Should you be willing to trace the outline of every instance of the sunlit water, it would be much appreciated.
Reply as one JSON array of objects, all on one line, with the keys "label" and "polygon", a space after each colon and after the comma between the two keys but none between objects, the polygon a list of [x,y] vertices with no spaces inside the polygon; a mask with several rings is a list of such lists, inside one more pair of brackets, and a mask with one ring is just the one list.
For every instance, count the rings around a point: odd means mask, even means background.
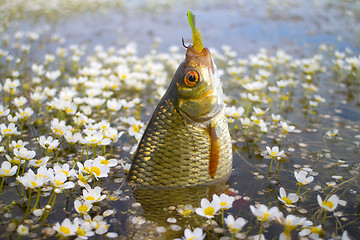
[{"label": "sunlit water", "polygon": [[[258,234],[259,224],[248,207],[257,203],[278,207],[286,215],[291,214],[311,220],[315,226],[322,223],[316,198],[319,193],[323,198],[335,194],[347,202],[345,206],[338,206],[334,213],[329,213],[324,225],[325,239],[340,237],[345,229],[353,237],[359,236],[359,184],[360,116],[359,105],[360,65],[352,69],[346,59],[359,58],[359,28],[358,23],[359,4],[350,1],[340,4],[331,2],[302,4],[296,1],[279,2],[275,1],[248,3],[240,1],[226,4],[210,1],[209,5],[173,3],[172,8],[165,4],[160,8],[146,4],[108,9],[104,12],[92,11],[54,15],[57,20],[49,20],[50,13],[27,16],[25,20],[11,17],[0,36],[8,40],[8,45],[2,44],[0,48],[16,58],[7,64],[5,55],[1,59],[2,87],[6,78],[20,79],[21,85],[15,96],[24,96],[29,100],[25,107],[32,107],[36,113],[25,124],[23,134],[12,138],[31,142],[25,147],[36,152],[36,159],[47,155],[35,139],[41,135],[52,136],[50,120],[61,117],[69,125],[73,125],[71,114],[60,114],[58,110],[44,108],[49,99],[44,100],[42,112],[34,107],[30,97],[36,86],[51,86],[59,90],[70,85],[68,78],[79,77],[79,69],[90,66],[90,56],[115,73],[117,65],[126,65],[133,80],[126,76],[119,81],[119,89],[109,89],[113,94],[110,98],[133,100],[140,99],[135,105],[112,114],[110,125],[126,133],[114,144],[114,156],[119,162],[118,166],[112,167],[108,177],[91,183],[92,187],[101,186],[107,197],[91,209],[92,217],[102,214],[105,210],[114,209],[114,214],[105,218],[109,227],[108,232],[115,232],[122,239],[159,238],[163,227],[168,231],[161,236],[170,238],[182,236],[184,228],[204,226],[205,220],[195,214],[190,220],[180,216],[174,208],[178,205],[188,203],[188,192],[196,198],[190,201],[195,207],[199,206],[202,196],[211,199],[212,193],[221,193],[225,185],[237,199],[226,213],[245,218],[249,221],[242,231],[246,237]],[[229,116],[234,149],[234,169],[227,183],[205,192],[197,189],[187,190],[180,189],[174,196],[185,195],[172,203],[159,191],[133,193],[133,189],[124,182],[126,174],[120,163],[129,163],[130,150],[137,142],[130,132],[131,124],[122,118],[134,117],[146,124],[177,66],[183,59],[185,50],[181,46],[181,37],[190,42],[190,32],[185,14],[188,7],[197,14],[198,27],[202,30],[205,45],[213,49],[213,56],[222,75],[223,89],[227,97],[227,105],[245,108],[240,118],[256,116],[252,107],[269,108],[267,112],[258,118],[264,120],[267,127],[267,133],[262,133],[254,121],[248,129],[243,126],[238,116]],[[32,214],[22,221],[28,203],[27,194],[19,183],[15,186],[15,177],[8,177],[0,197],[1,211],[0,238],[5,239],[17,237],[16,228],[20,222],[30,227],[30,234],[23,238],[54,237],[55,232],[48,231],[55,223],[67,218],[73,219],[79,215],[74,209],[74,200],[83,195],[80,186],[57,195],[54,207],[44,223]],[[311,168],[314,181],[300,189],[300,199],[295,208],[286,208],[277,198],[281,186],[289,193],[296,193],[299,188],[293,172],[305,167]],[[64,47],[69,55],[60,60],[58,56],[48,66],[49,72],[60,68],[63,76],[52,82],[41,76],[40,84],[31,80],[36,74],[29,68],[33,63],[44,64],[44,54],[56,54],[57,47]],[[81,157],[82,147],[79,143],[73,149],[60,137],[62,143],[58,152],[59,162],[72,164]],[[270,159],[266,158],[266,146],[278,146],[285,151],[276,171],[276,160],[269,174]],[[283,230],[283,226],[272,222],[264,230],[266,239],[276,239]],[[98,122],[108,119],[108,113],[103,105],[98,108],[92,106],[88,117],[93,118]],[[280,123],[273,123],[271,113],[281,115],[281,120],[296,127],[296,132],[284,134]],[[247,91],[243,86],[256,80],[265,83],[268,85],[257,91]],[[291,79],[291,83],[280,89],[278,93],[271,93],[268,86],[279,86],[278,81]],[[17,40],[17,31],[28,33],[34,31],[39,33],[39,38],[32,41],[26,34]],[[51,192],[41,194],[39,207],[45,207]],[[221,231],[211,233],[214,239],[230,235],[225,228]],[[309,106],[316,93],[326,101],[318,101],[316,107]],[[2,104],[9,107],[6,92],[1,90]],[[259,96],[258,102],[240,95],[249,93]],[[31,46],[29,53],[23,54],[21,48],[22,43]],[[339,133],[331,137],[326,134],[336,128]],[[85,96],[80,87],[76,85],[78,96]],[[109,56],[116,56],[122,59],[108,62]],[[177,219],[177,224],[168,221],[168,216]],[[296,239],[301,226],[291,234]],[[23,60],[17,69],[16,57]],[[1,123],[10,123],[5,117],[1,117]],[[168,50],[172,45],[179,46],[177,50]],[[14,70],[18,70],[20,76],[11,75]],[[89,148],[89,158],[93,157],[93,150]],[[34,204],[36,196],[35,190],[31,199]],[[55,157],[52,153],[50,162],[55,163]],[[97,233],[94,238],[107,238]],[[78,65],[72,56],[79,56]],[[276,50],[284,50],[288,55],[284,55]],[[110,146],[105,157],[110,158]],[[6,147],[6,136],[1,143]],[[341,181],[331,176],[342,176]],[[0,157],[5,160],[6,150]],[[138,43],[134,48],[129,42]],[[13,105],[12,113],[18,112]],[[18,121],[17,126],[19,130],[22,124]],[[305,83],[313,85],[307,89]]]}]

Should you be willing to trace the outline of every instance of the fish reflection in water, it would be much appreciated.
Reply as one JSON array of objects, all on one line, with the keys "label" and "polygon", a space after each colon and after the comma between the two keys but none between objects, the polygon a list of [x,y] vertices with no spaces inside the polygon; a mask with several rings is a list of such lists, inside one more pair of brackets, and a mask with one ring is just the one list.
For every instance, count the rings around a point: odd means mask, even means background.
[{"label": "fish reflection in water", "polygon": [[[209,183],[183,187],[153,187],[139,188],[133,185],[133,194],[137,202],[141,204],[142,211],[141,216],[148,220],[145,224],[139,225],[134,224],[130,221],[128,222],[128,226],[126,231],[121,239],[171,239],[182,236],[184,228],[188,225],[195,227],[200,227],[204,222],[204,218],[202,218],[193,213],[189,216],[183,216],[175,210],[169,210],[169,207],[174,207],[179,208],[177,206],[191,204],[195,208],[200,206],[200,202],[202,198],[211,199],[213,194],[219,195],[225,192],[228,188],[227,182],[228,178],[222,178]],[[170,223],[166,220],[170,217],[173,217],[177,220],[175,224],[182,228],[178,231],[173,231],[170,226],[174,223]],[[161,233],[156,231],[156,228],[161,226],[165,228],[167,232]]]}]

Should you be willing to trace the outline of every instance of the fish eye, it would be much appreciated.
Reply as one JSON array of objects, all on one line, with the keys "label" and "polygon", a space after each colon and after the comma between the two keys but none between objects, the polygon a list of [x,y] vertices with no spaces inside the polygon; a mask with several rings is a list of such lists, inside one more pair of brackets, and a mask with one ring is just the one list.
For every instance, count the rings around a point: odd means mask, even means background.
[{"label": "fish eye", "polygon": [[192,87],[196,85],[198,83],[199,79],[199,75],[197,71],[195,71],[191,70],[193,71],[188,71],[185,76],[184,78],[184,82],[187,87]]}]

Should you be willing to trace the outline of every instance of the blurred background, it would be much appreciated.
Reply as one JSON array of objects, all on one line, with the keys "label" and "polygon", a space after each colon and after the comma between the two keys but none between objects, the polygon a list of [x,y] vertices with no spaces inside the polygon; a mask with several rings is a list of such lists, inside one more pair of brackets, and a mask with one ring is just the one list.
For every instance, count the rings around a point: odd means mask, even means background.
[{"label": "blurred background", "polygon": [[280,48],[291,54],[302,56],[307,54],[317,48],[323,43],[336,46],[339,50],[343,50],[347,47],[358,53],[360,45],[360,2],[355,0],[336,1],[332,0],[258,0],[252,1],[238,0],[222,1],[216,0],[196,1],[184,0],[154,0],[150,1],[140,0],[136,1],[114,0],[1,0],[0,5],[0,17],[2,21],[0,32],[4,34],[20,30],[25,31],[42,31],[48,28],[52,34],[58,35],[63,44],[82,44],[87,43],[91,50],[93,45],[101,44],[105,46],[114,46],[128,42],[137,42],[140,56],[148,52],[157,44],[160,50],[166,50],[172,45],[181,46],[181,37],[190,43],[191,37],[186,16],[187,9],[191,9],[196,15],[199,29],[201,29],[206,46],[217,48],[223,45],[229,45],[241,55],[247,55],[255,52],[262,47],[275,50]]}]

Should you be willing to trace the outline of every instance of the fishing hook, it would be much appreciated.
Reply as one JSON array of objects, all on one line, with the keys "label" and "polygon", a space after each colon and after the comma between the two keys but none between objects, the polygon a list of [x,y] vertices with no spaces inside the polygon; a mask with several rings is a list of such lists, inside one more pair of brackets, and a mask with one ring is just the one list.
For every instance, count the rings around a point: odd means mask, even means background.
[{"label": "fishing hook", "polygon": [[182,39],[182,46],[183,44],[184,48],[188,48],[190,44],[187,46],[185,44],[183,36]]}]

